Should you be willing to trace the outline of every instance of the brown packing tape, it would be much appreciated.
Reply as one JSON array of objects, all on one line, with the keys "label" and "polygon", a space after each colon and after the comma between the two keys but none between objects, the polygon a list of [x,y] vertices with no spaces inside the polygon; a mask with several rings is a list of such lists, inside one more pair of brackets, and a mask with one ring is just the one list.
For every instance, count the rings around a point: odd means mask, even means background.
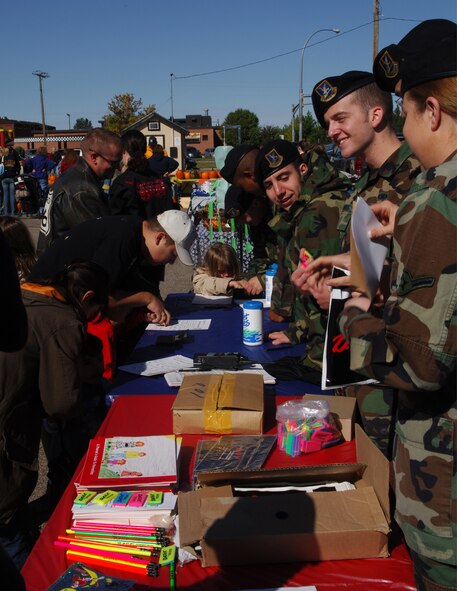
[{"label": "brown packing tape", "polygon": [[203,407],[203,421],[205,433],[214,433],[227,434],[232,432],[232,412],[226,408],[231,408],[232,404],[235,382],[235,378],[229,374],[224,374],[221,384],[214,384],[209,386]]}]

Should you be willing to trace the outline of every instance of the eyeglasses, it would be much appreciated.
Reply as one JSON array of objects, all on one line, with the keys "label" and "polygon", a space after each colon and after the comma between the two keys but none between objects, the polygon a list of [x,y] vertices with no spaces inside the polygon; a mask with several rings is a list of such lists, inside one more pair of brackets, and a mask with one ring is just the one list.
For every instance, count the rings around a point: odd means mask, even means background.
[{"label": "eyeglasses", "polygon": [[107,158],[103,155],[94,150],[91,150],[92,152],[103,159],[107,162],[113,167],[115,168],[119,167],[120,163],[121,163],[121,159],[115,160],[111,160]]}]

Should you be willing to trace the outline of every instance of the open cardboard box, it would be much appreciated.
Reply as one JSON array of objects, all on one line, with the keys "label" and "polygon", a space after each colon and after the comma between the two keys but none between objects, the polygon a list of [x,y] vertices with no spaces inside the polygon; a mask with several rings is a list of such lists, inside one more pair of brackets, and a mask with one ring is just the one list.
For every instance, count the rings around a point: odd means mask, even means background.
[{"label": "open cardboard box", "polygon": [[351,441],[354,435],[354,419],[356,404],[356,399],[352,397],[339,396],[319,395],[305,394],[302,400],[323,400],[327,402],[331,413],[335,421],[337,427],[341,432],[345,441]]},{"label": "open cardboard box", "polygon": [[172,408],[173,416],[173,430],[175,434],[263,434],[264,396],[264,387],[262,375],[252,374],[225,373],[221,375],[208,374],[186,375],[179,390]]},{"label": "open cardboard box", "polygon": [[[201,473],[198,477],[199,489],[178,495],[180,523],[180,540],[182,546],[200,545],[202,566],[276,563],[383,557],[388,556],[388,534],[390,530],[389,495],[389,463],[361,429],[356,425],[357,464],[334,464],[250,471]],[[286,492],[248,496],[235,496],[234,487],[238,484],[299,484],[329,481],[352,481],[357,489],[341,492],[290,493]]]}]

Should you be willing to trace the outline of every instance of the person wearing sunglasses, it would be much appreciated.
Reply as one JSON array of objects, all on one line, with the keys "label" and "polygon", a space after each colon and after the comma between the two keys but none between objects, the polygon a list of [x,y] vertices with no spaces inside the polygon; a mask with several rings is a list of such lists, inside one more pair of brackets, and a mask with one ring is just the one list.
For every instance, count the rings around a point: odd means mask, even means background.
[{"label": "person wearing sunglasses", "polygon": [[90,131],[81,144],[82,156],[78,158],[76,164],[62,174],[51,188],[46,201],[38,240],[37,253],[41,254],[59,237],[80,223],[89,219],[111,215],[108,199],[102,188],[103,180],[112,177],[115,171],[119,168],[122,157],[122,146],[120,138],[112,132],[102,128],[97,128]]}]

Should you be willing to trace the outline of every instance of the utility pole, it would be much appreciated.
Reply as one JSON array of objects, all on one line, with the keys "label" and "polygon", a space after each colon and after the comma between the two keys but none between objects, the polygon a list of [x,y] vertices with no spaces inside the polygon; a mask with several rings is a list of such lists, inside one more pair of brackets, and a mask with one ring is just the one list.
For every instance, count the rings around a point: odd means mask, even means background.
[{"label": "utility pole", "polygon": [[43,99],[42,80],[49,77],[48,73],[41,71],[35,71],[31,73],[39,78],[40,98],[41,103],[42,121],[43,139],[44,147],[48,146],[47,145],[46,129],[45,120],[44,101]]},{"label": "utility pole", "polygon": [[374,15],[373,22],[374,26],[373,43],[373,62],[376,57],[378,53],[379,30],[379,0],[374,0]]}]

